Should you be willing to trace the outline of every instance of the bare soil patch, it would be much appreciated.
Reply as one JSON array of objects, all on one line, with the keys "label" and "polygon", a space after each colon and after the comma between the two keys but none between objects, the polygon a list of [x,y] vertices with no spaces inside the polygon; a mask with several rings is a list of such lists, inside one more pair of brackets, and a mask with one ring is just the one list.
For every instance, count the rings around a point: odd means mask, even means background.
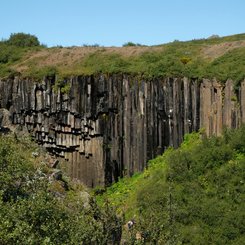
[{"label": "bare soil patch", "polygon": [[227,42],[213,45],[209,45],[209,46],[203,48],[202,51],[204,58],[207,58],[212,60],[219,57],[223,55],[229,51],[230,51],[236,48],[245,47],[245,40],[241,40],[243,41],[239,41]]}]

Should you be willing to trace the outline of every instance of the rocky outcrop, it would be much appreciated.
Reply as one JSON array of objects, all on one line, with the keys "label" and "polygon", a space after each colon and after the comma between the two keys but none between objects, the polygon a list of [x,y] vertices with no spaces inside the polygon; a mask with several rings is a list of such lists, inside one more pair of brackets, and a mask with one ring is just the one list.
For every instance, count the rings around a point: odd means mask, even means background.
[{"label": "rocky outcrop", "polygon": [[205,79],[201,82],[187,78],[179,79],[155,79],[148,81],[124,75],[109,76],[101,75],[99,76],[89,76],[73,77],[63,83],[70,83],[70,90],[66,93],[62,93],[63,89],[54,85],[55,79],[50,77],[45,79],[40,83],[25,79],[16,78],[12,80],[0,81],[0,125],[5,127],[4,122],[10,120],[11,126],[18,125],[33,135],[38,142],[48,149],[51,153],[63,158],[67,161],[67,170],[70,176],[80,180],[88,186],[107,185],[125,175],[130,175],[144,169],[148,160],[163,152],[169,146],[177,147],[182,141],[184,134],[204,128],[208,135],[220,135],[224,126],[237,128],[245,119],[245,80],[235,93],[232,81],[228,80],[224,87],[215,80],[211,81]]}]

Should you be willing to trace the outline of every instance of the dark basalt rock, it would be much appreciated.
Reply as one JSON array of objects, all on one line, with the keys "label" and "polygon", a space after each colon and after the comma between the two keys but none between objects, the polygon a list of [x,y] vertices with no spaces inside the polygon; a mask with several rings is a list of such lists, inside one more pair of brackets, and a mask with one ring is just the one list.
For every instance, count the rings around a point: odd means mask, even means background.
[{"label": "dark basalt rock", "polygon": [[[0,116],[1,128],[6,126],[13,130],[16,125],[20,125],[33,135],[35,139],[52,153],[67,160],[68,172],[71,177],[78,179],[88,186],[107,185],[125,175],[131,175],[136,172],[142,171],[146,166],[148,160],[163,152],[169,146],[178,147],[182,141],[184,134],[204,128],[208,136],[212,134],[219,135],[224,126],[233,127],[238,127],[245,122],[245,81],[241,83],[239,90],[235,93],[233,89],[232,81],[228,80],[225,86],[220,85],[217,81],[204,80],[200,82],[185,78],[181,79],[177,78],[155,79],[151,81],[146,81],[124,75],[101,76],[88,76],[74,77],[70,79],[71,89],[67,94],[62,93],[60,89],[53,91],[54,80],[50,78],[38,83],[25,79],[18,78],[0,81],[0,107],[5,109],[0,110]],[[4,119],[3,111],[8,111],[8,120]],[[6,120],[11,122],[11,127],[5,124]]]}]

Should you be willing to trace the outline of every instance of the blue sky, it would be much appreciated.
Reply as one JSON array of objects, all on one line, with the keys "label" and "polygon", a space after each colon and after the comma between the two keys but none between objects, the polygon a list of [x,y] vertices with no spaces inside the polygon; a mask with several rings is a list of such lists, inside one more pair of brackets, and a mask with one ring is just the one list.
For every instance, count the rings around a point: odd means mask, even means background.
[{"label": "blue sky", "polygon": [[122,0],[16,0],[0,0],[0,38],[8,38],[11,33],[22,32],[29,33],[37,36],[41,42],[49,46],[54,46],[58,45],[67,46],[89,44],[93,44],[97,43],[104,46],[120,46],[126,42],[130,41],[148,45],[152,45],[170,42],[174,40],[187,40],[210,37],[213,33],[221,36],[230,35],[245,32],[245,0]]}]

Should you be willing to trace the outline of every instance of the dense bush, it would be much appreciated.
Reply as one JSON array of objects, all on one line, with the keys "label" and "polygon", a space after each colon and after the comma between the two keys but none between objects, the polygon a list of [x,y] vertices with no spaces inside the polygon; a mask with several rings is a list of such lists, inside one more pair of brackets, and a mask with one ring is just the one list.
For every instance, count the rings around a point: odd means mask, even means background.
[{"label": "dense bush", "polygon": [[187,147],[183,146],[179,149],[174,151],[166,157],[164,163],[167,167],[167,172],[158,168],[139,190],[137,194],[137,204],[140,211],[140,227],[148,236],[148,240],[162,243],[179,244],[241,244],[244,232],[244,224],[245,212],[242,199],[243,200],[245,192],[244,186],[245,172],[245,157],[244,153],[245,147],[245,129],[244,127],[237,131],[226,133],[225,137],[205,139],[201,142],[198,140]]},{"label": "dense bush", "polygon": [[[93,198],[89,197],[86,191],[81,187],[68,182],[68,187],[64,188],[62,180],[50,180],[49,170],[45,164],[45,158],[38,157],[34,159],[31,154],[33,150],[37,150],[33,146],[33,142],[26,140],[0,136],[0,244],[104,244],[112,243],[120,239],[121,227],[121,221],[115,214],[114,210],[108,204],[103,207],[99,208]],[[86,194],[89,198],[84,198],[84,194]]]},{"label": "dense bush", "polygon": [[96,191],[96,200],[80,185],[68,181],[65,188],[63,180],[53,180],[49,178],[50,171],[41,152],[38,158],[32,157],[32,152],[38,149],[29,139],[21,139],[10,136],[0,136],[0,244],[115,244],[121,237],[122,223],[123,219],[118,217],[124,213],[126,221],[133,218],[136,222],[133,228],[123,232],[123,239],[130,244],[219,244],[243,244],[244,239],[245,215],[244,203],[245,191],[244,185],[245,173],[245,125],[237,130],[226,130],[222,137],[213,137],[209,139],[198,133],[194,133],[185,136],[185,140],[179,149],[169,149],[162,155],[150,161],[149,166],[142,174],[136,174],[131,178],[125,178],[107,189],[105,193]]},{"label": "dense bush", "polygon": [[125,43],[121,46],[126,47],[139,46],[144,46],[142,44],[136,43],[130,41]]},{"label": "dense bush", "polygon": [[[141,232],[142,237],[140,242],[144,242],[152,244],[241,244],[244,242],[245,214],[244,201],[245,193],[244,181],[245,177],[245,125],[237,130],[227,130],[222,137],[213,137],[209,139],[205,138],[201,139],[201,134],[195,133],[186,136],[185,140],[181,147],[175,150],[170,149],[162,155],[151,161],[148,169],[142,174],[131,180],[121,180],[114,186],[110,187],[104,195],[108,199],[113,201],[118,210],[125,210],[127,219],[131,219],[135,215],[136,223],[133,233]],[[134,241],[137,245],[136,239],[134,234]]]},{"label": "dense bush", "polygon": [[18,47],[13,48],[13,47],[3,43],[4,44],[0,44],[0,64],[3,64],[12,63],[19,60],[22,56],[24,52],[24,50]]},{"label": "dense bush", "polygon": [[28,47],[39,46],[40,44],[40,43],[37,37],[33,35],[22,33],[12,33],[9,38],[6,42],[9,46],[10,45],[21,47]]},{"label": "dense bush", "polygon": [[32,35],[23,33],[14,33],[16,34],[11,34],[10,38],[8,40],[2,41],[0,43],[0,76],[1,78],[6,77],[10,77],[19,74],[15,69],[14,65],[18,63],[28,52],[37,50],[43,48],[36,37]]}]

